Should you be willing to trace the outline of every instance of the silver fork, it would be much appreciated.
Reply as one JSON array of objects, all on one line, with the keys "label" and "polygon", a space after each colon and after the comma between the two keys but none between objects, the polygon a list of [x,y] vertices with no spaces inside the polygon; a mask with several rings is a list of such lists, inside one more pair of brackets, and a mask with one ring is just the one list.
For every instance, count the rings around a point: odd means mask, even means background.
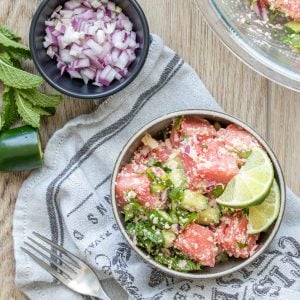
[{"label": "silver fork", "polygon": [[[43,258],[49,261],[52,264],[48,264],[27,249],[21,247],[22,250],[31,257],[34,261],[67,287],[74,291],[83,295],[92,296],[104,300],[111,300],[104,291],[94,271],[90,267],[77,257],[65,249],[39,234],[33,231],[33,233],[36,237],[48,245],[52,246],[52,249],[46,247],[31,237],[27,238],[34,244],[24,243],[29,247],[39,254]],[[52,255],[50,257],[38,249],[39,248]],[[51,250],[56,249],[58,252]],[[56,261],[60,261],[60,264]]]}]

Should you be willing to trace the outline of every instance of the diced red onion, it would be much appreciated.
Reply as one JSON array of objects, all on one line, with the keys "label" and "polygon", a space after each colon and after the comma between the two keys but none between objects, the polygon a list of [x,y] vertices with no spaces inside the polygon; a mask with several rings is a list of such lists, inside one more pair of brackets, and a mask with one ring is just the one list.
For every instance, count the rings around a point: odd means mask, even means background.
[{"label": "diced red onion", "polygon": [[176,234],[178,234],[180,232],[181,226],[178,224],[174,224],[172,225],[171,226],[171,231],[172,231]]},{"label": "diced red onion", "polygon": [[64,7],[68,9],[73,10],[81,6],[81,1],[79,0],[72,0],[65,2]]},{"label": "diced red onion", "polygon": [[186,154],[190,154],[191,148],[188,144],[187,146],[185,146],[184,150]]},{"label": "diced red onion", "polygon": [[209,183],[206,187],[206,191],[209,192],[213,190],[214,190],[214,189],[216,185],[215,183]]},{"label": "diced red onion", "polygon": [[114,2],[106,0],[72,0],[65,2],[64,6],[58,6],[52,14],[50,19],[45,22],[46,28],[46,35],[43,45],[47,50],[48,56],[57,60],[57,67],[62,73],[68,72],[71,77],[82,79],[86,84],[91,80],[95,86],[108,86],[115,80],[120,80],[128,74],[128,67],[136,58],[135,50],[139,48],[137,41],[136,33],[132,31],[133,25],[129,19]]},{"label": "diced red onion", "polygon": [[167,201],[168,197],[167,192],[167,190],[163,190],[161,193],[160,198],[162,202],[163,202]]}]

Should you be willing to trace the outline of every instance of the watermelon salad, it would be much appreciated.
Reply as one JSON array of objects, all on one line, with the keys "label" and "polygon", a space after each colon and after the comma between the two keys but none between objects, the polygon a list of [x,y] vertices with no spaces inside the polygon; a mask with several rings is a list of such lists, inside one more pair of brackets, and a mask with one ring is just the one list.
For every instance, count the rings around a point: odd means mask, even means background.
[{"label": "watermelon salad", "polygon": [[232,258],[246,259],[254,254],[260,247],[259,239],[260,233],[252,234],[248,233],[249,225],[249,208],[235,208],[219,205],[218,200],[232,180],[237,177],[254,149],[263,149],[256,139],[248,132],[234,124],[229,125],[224,128],[217,122],[212,124],[208,120],[191,117],[181,117],[175,119],[170,127],[163,131],[157,140],[147,133],[142,140],[143,145],[135,152],[131,161],[120,170],[115,183],[116,200],[124,215],[126,230],[135,245],[139,247],[159,263],[179,272],[190,272],[199,270],[205,267],[213,267],[217,264]]},{"label": "watermelon salad", "polygon": [[251,7],[262,20],[263,22],[267,22],[273,25],[274,31],[274,35],[280,36],[282,42],[290,46],[294,50],[298,52],[300,51],[300,0],[250,0]]}]

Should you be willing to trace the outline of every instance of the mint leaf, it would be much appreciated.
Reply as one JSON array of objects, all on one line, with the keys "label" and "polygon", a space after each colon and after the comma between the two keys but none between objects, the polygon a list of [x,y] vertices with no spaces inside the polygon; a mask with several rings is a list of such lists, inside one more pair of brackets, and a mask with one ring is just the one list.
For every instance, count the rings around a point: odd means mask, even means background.
[{"label": "mint leaf", "polygon": [[9,39],[17,42],[21,40],[21,38],[13,32],[4,26],[0,24],[0,33],[2,34]]},{"label": "mint leaf", "polygon": [[26,98],[34,105],[46,108],[53,107],[55,107],[59,105],[62,99],[61,95],[51,95],[39,92],[40,91],[34,90],[25,90],[19,92]]},{"label": "mint leaf", "polygon": [[12,66],[14,65],[9,54],[6,52],[0,52],[0,59],[11,66]]},{"label": "mint leaf", "polygon": [[239,152],[236,154],[240,157],[238,158],[244,158],[245,159],[250,158],[248,157],[252,154],[252,150],[250,150],[248,151]]},{"label": "mint leaf", "polygon": [[30,89],[38,87],[43,83],[43,81],[41,77],[28,73],[22,70],[16,68],[12,66],[7,63],[0,57],[0,79],[5,85],[19,89]]},{"label": "mint leaf", "polygon": [[26,123],[30,125],[35,128],[38,128],[40,124],[40,112],[33,107],[32,104],[17,91],[15,91],[16,103],[18,110],[19,114],[24,121]]},{"label": "mint leaf", "polygon": [[19,115],[18,113],[17,106],[16,106],[14,93],[12,89],[6,87],[2,95],[3,106],[0,124],[0,131],[9,129],[16,121],[17,120]]},{"label": "mint leaf", "polygon": [[217,197],[218,197],[222,195],[224,191],[224,189],[223,185],[218,185],[212,190],[211,194]]},{"label": "mint leaf", "polygon": [[38,113],[39,113],[40,116],[51,116],[52,114],[48,111],[47,110],[42,108],[38,106],[33,106],[33,110]]},{"label": "mint leaf", "polygon": [[19,58],[23,58],[26,59],[31,57],[29,48],[26,46],[13,40],[9,39],[7,36],[0,32],[0,45],[1,45],[6,48],[7,48],[14,52],[12,53],[17,53]]},{"label": "mint leaf", "polygon": [[11,66],[15,67],[16,68],[21,69],[21,65],[19,61],[20,60],[16,58],[12,55],[11,55],[10,51],[5,51],[7,52],[1,52],[0,54],[0,58],[5,62]]},{"label": "mint leaf", "polygon": [[183,120],[183,117],[180,117],[175,119],[173,127],[174,131],[178,132],[176,131],[180,130]]},{"label": "mint leaf", "polygon": [[236,243],[239,248],[239,249],[243,249],[248,246],[248,243],[246,242],[244,243],[240,242],[236,242]]}]

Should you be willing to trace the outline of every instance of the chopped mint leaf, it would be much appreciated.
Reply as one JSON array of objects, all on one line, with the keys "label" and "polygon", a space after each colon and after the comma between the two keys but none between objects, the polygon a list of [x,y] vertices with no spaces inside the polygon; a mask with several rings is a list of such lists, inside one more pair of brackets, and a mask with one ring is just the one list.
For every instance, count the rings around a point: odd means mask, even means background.
[{"label": "chopped mint leaf", "polygon": [[218,197],[222,195],[224,191],[224,189],[223,185],[218,185],[212,190],[211,194],[217,197]]},{"label": "chopped mint leaf", "polygon": [[248,157],[252,154],[252,150],[248,150],[250,151],[239,152],[236,154],[240,157],[238,158],[244,158],[245,159],[250,158]]},{"label": "chopped mint leaf", "polygon": [[125,222],[129,221],[135,218],[136,217],[140,217],[143,215],[147,215],[147,210],[144,206],[140,205],[136,199],[134,199],[124,206]]},{"label": "chopped mint leaf", "polygon": [[174,122],[174,126],[173,127],[175,131],[179,131],[181,127],[183,121],[183,117],[179,117],[181,118],[176,118]]},{"label": "chopped mint leaf", "polygon": [[243,243],[239,242],[236,242],[240,250],[241,249],[242,249],[248,246],[248,243],[247,242]]},{"label": "chopped mint leaf", "polygon": [[157,193],[162,191],[166,188],[165,187],[163,184],[159,183],[153,183],[150,188],[150,192],[153,193]]},{"label": "chopped mint leaf", "polygon": [[190,259],[183,255],[176,254],[174,257],[167,257],[161,253],[156,256],[155,255],[155,260],[159,263],[167,266],[172,269],[183,272],[189,272],[194,271],[201,270],[202,266],[201,264]]},{"label": "chopped mint leaf", "polygon": [[183,138],[184,142],[186,142],[187,144],[188,140],[188,137],[187,133],[184,132],[183,134]]},{"label": "chopped mint leaf", "polygon": [[173,201],[178,202],[182,201],[184,195],[184,191],[183,188],[179,187],[177,187],[172,189],[171,189],[168,194],[169,198]]},{"label": "chopped mint leaf", "polygon": [[157,177],[154,172],[151,168],[149,168],[146,170],[146,174],[147,176],[150,181],[155,181]]},{"label": "chopped mint leaf", "polygon": [[215,127],[216,131],[219,131],[222,127],[220,123],[216,121],[214,124],[214,129]]}]

